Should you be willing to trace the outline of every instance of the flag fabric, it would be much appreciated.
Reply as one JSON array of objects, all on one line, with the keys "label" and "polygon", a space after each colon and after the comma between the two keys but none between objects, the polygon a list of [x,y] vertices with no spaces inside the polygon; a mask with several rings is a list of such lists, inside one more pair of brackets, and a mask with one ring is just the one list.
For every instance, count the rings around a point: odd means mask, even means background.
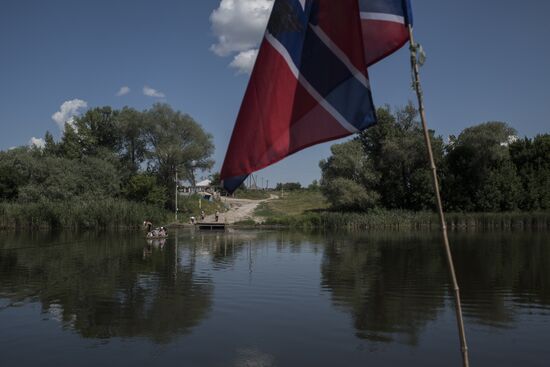
[{"label": "flag fabric", "polygon": [[360,13],[362,28],[366,62],[367,66],[370,66],[394,52],[403,46],[409,40],[408,25],[412,25],[412,15],[411,4],[409,0],[359,0]]},{"label": "flag fabric", "polygon": [[220,175],[225,189],[231,193],[253,172],[259,170],[311,145],[343,137],[363,130],[377,122],[367,72],[367,58],[372,56],[364,47],[364,36],[373,35],[372,31],[367,32],[372,24],[362,18],[363,13],[375,12],[370,8],[359,8],[364,5],[356,0],[276,0],[236,122]]}]

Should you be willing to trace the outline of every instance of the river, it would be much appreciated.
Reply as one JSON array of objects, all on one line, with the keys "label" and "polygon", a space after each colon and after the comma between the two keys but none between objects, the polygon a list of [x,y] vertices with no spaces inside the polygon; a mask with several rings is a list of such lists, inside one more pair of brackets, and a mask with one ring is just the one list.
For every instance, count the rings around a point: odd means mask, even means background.
[{"label": "river", "polygon": [[[206,233],[181,230],[164,242],[147,242],[140,233],[94,234],[0,233],[0,366],[234,366],[461,366],[461,362],[452,295],[438,232],[373,232],[358,234],[308,234],[284,231],[236,231],[224,233]],[[472,366],[550,366],[550,232],[514,232],[453,232],[450,237],[460,286]]]}]

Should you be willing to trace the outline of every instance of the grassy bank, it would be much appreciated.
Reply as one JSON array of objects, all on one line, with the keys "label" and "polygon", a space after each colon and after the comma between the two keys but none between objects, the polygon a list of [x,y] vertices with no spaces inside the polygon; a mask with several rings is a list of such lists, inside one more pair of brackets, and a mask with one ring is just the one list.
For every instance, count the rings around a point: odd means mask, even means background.
[{"label": "grassy bank", "polygon": [[139,228],[145,218],[157,223],[165,223],[169,213],[161,208],[144,204],[115,199],[100,199],[98,200],[63,202],[51,202],[47,201],[23,204],[19,203],[0,203],[0,229],[70,229],[74,230],[93,229],[108,229]]},{"label": "grassy bank", "polygon": [[[260,204],[256,210],[255,215],[263,218],[263,224],[268,225],[310,229],[319,228],[330,230],[397,229],[438,228],[440,220],[435,212],[414,212],[394,210],[374,210],[359,213],[330,211],[328,203],[319,191],[311,190],[301,190],[288,193],[284,197]],[[506,229],[531,228],[550,229],[550,212],[505,212],[501,213],[446,213],[447,226],[452,229],[464,228],[489,229]]]},{"label": "grassy bank", "polygon": [[280,192],[276,193],[279,197],[278,199],[271,200],[267,202],[261,203],[255,211],[254,215],[269,219],[291,216],[301,215],[305,213],[326,210],[329,206],[326,200],[319,190],[297,190],[297,191],[285,192],[282,198],[280,196]]},{"label": "grassy bank", "polygon": [[[416,212],[376,210],[364,213],[349,213],[325,211],[321,212],[307,212],[299,215],[273,216],[265,219],[264,225],[268,225],[307,229],[344,230],[387,229],[406,229],[439,228],[439,219],[436,213],[426,212]],[[446,213],[446,220],[449,229],[521,229],[525,228],[536,229],[550,229],[550,212],[532,213],[512,212],[510,213]]]},{"label": "grassy bank", "polygon": [[273,190],[254,190],[246,189],[248,190],[238,189],[233,195],[234,198],[242,199],[257,200],[269,199],[271,193],[275,193],[274,192]]}]

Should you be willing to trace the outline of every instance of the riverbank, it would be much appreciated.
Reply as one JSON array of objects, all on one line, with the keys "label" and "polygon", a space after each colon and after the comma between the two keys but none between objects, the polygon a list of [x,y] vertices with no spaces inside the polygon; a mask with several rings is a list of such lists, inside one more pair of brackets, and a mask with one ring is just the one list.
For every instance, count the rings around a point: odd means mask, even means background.
[{"label": "riverbank", "polygon": [[[322,194],[316,190],[299,190],[288,193],[282,198],[266,201],[259,204],[254,214],[259,220],[255,221],[266,227],[280,227],[310,229],[337,230],[392,229],[403,229],[436,228],[440,226],[438,215],[433,212],[416,212],[396,210],[373,209],[367,212],[346,212],[332,211]],[[550,229],[550,212],[507,212],[485,213],[455,213],[446,213],[446,221],[449,228],[454,229],[517,229],[521,228],[540,229]],[[239,222],[237,225],[246,226],[254,225],[253,220]]]},{"label": "riverbank", "polygon": [[[49,201],[45,200],[32,203],[0,202],[0,230],[32,230],[36,229],[45,230],[65,229],[70,230],[98,230],[137,229],[141,227],[144,220],[148,220],[159,226],[174,222],[174,213],[158,206],[121,199],[107,198],[93,200],[85,199],[63,202]],[[179,224],[189,223],[192,216],[199,219],[201,210],[207,215],[212,215],[222,209],[223,204],[218,201],[209,201],[201,199],[197,194],[190,196],[181,196],[178,202]]]},{"label": "riverbank", "polygon": [[[260,225],[264,227],[281,227],[298,229],[347,230],[351,231],[377,229],[397,230],[402,229],[430,229],[439,227],[439,219],[437,213],[427,212],[417,212],[395,211],[376,210],[371,212],[361,213],[349,213],[325,211],[317,212],[312,212],[291,216],[274,216],[265,219]],[[506,213],[446,213],[446,222],[449,229],[485,229],[550,229],[550,212],[544,212],[532,213],[514,212]],[[251,226],[251,222],[241,222],[236,225]]]},{"label": "riverbank", "polygon": [[51,202],[47,201],[32,203],[0,203],[0,229],[36,230],[41,229],[60,229],[77,230],[98,229],[102,230],[113,229],[130,229],[139,228],[145,218],[155,223],[163,223],[167,221],[169,212],[156,206],[116,199],[99,199],[95,200],[64,202]]},{"label": "riverbank", "polygon": [[[268,199],[259,200],[229,199],[213,202],[203,201],[201,206],[207,215],[207,221],[214,221],[214,214],[218,209],[221,213],[220,221],[237,228],[279,228],[335,231],[339,230],[356,231],[373,229],[394,230],[435,229],[439,227],[439,219],[436,213],[376,209],[368,212],[345,212],[331,211],[320,192],[313,190],[301,190],[286,194],[281,198],[272,194]],[[159,207],[117,199],[101,199],[62,203],[58,202],[16,203],[0,203],[0,230],[52,230],[56,229],[77,230],[98,230],[139,229],[145,218],[161,225],[173,222],[173,213]],[[503,212],[499,213],[446,213],[447,224],[450,229],[550,229],[550,212]],[[179,224],[187,223],[190,216],[199,217],[200,210],[197,197],[181,199],[180,206]]]}]

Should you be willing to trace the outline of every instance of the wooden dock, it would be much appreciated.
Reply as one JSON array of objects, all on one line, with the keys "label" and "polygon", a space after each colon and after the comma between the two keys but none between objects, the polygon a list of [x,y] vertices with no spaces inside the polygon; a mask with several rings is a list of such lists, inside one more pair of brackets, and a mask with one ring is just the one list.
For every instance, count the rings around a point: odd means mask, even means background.
[{"label": "wooden dock", "polygon": [[222,222],[199,222],[195,224],[199,229],[200,230],[221,231],[225,231],[226,227],[226,224]]}]

